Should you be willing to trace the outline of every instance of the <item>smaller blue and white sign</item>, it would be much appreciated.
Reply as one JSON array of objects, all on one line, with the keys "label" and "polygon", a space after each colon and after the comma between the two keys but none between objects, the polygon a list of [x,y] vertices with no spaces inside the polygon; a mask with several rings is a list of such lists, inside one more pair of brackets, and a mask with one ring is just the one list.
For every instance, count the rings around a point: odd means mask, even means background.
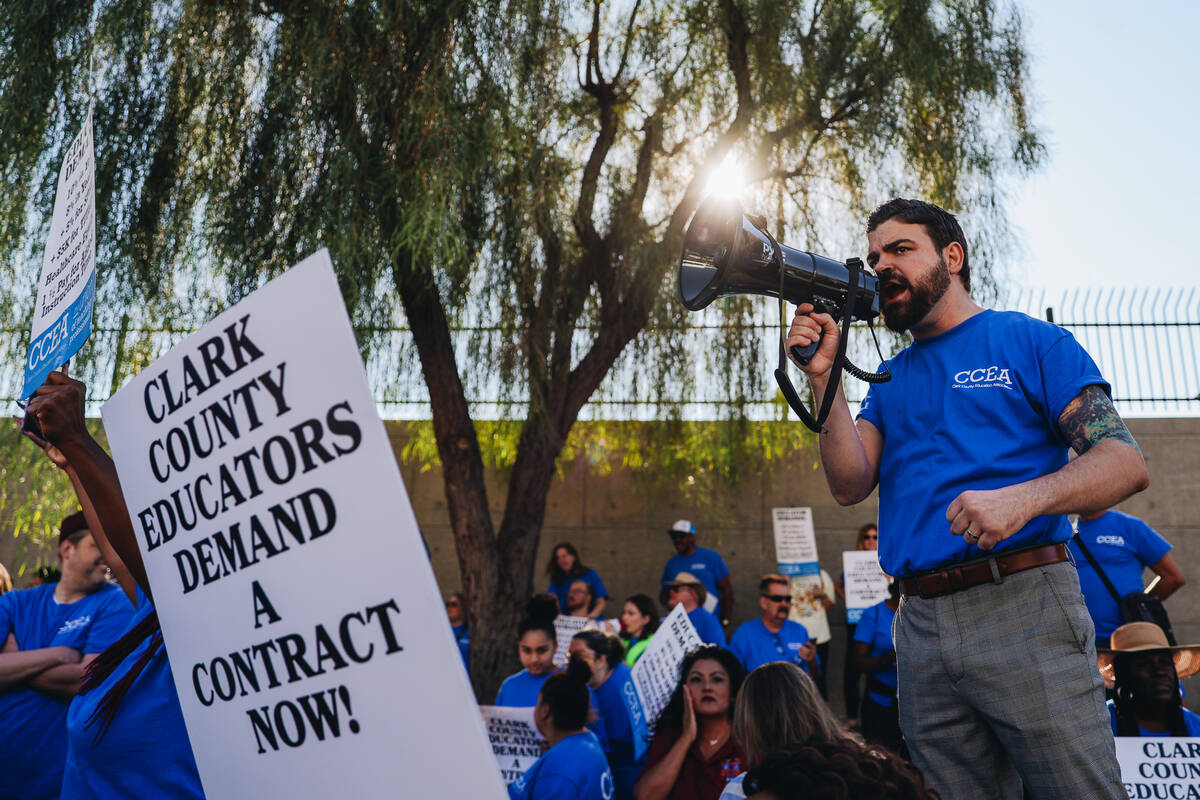
[{"label": "smaller blue and white sign", "polygon": [[44,253],[43,264],[31,329],[30,346],[25,366],[25,379],[21,397],[28,398],[41,386],[50,372],[68,361],[90,336],[95,292],[95,190],[92,118],[90,109],[84,124],[68,150],[60,169],[50,230]]},{"label": "smaller blue and white sign", "polygon": [[857,624],[865,610],[888,598],[889,577],[883,572],[879,563],[877,551],[856,551],[843,551],[844,578],[847,624]]},{"label": "smaller blue and white sign", "polygon": [[790,577],[797,576],[817,576],[820,572],[811,507],[796,507],[794,508],[772,508],[776,558],[780,574]]}]

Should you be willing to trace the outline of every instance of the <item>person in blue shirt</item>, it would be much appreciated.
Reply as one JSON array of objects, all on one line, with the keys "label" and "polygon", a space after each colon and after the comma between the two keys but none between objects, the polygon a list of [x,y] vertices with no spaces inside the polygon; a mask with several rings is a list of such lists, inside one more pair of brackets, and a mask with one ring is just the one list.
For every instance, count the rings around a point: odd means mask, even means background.
[{"label": "person in blue shirt", "polygon": [[592,673],[580,657],[571,657],[565,670],[553,675],[544,682],[534,709],[535,724],[547,741],[549,748],[523,775],[507,786],[510,800],[614,800],[614,779],[600,744],[593,733],[586,728],[589,712],[588,682]]},{"label": "person in blue shirt", "polygon": [[784,661],[796,664],[811,676],[820,674],[815,646],[805,626],[788,618],[791,605],[790,585],[786,577],[778,574],[768,574],[761,579],[759,588],[761,616],[738,626],[728,647],[738,658],[748,673],[764,664],[776,661]]},{"label": "person in blue shirt", "polygon": [[526,608],[526,617],[518,624],[518,656],[523,669],[504,680],[497,694],[495,705],[511,707],[531,707],[536,705],[542,685],[555,671],[554,657],[557,647],[554,620],[557,615],[557,608],[552,598],[540,594],[531,599]]},{"label": "person in blue shirt", "polygon": [[667,604],[669,609],[681,604],[704,644],[712,644],[724,647],[726,643],[724,628],[715,616],[702,607],[706,597],[706,590],[703,584],[694,576],[686,572],[681,572],[669,583]]},{"label": "person in blue shirt", "polygon": [[1112,682],[1116,697],[1108,704],[1112,729],[1115,736],[1172,737],[1200,737],[1200,716],[1182,706],[1179,680],[1200,671],[1200,645],[1170,646],[1161,628],[1151,622],[1134,622],[1118,627],[1112,634],[1111,647],[1098,654],[1101,673]]},{"label": "person in blue shirt", "polygon": [[602,618],[606,605],[608,594],[603,582],[595,570],[587,567],[581,562],[577,549],[569,542],[564,541],[555,545],[546,567],[549,582],[546,593],[557,598],[560,611],[568,614],[568,593],[573,583],[578,580],[583,580],[591,587],[592,597],[591,604],[584,615],[593,618]]},{"label": "person in blue shirt", "polygon": [[1113,631],[1123,623],[1120,606],[1080,547],[1080,539],[1121,597],[1142,591],[1144,569],[1149,568],[1160,577],[1149,594],[1163,601],[1185,584],[1184,575],[1171,556],[1172,545],[1142,520],[1115,510],[1108,510],[1095,514],[1080,516],[1077,527],[1079,539],[1072,537],[1069,543],[1077,570],[1085,602],[1096,629],[1096,647],[1107,648]]},{"label": "person in blue shirt", "polygon": [[126,597],[138,606],[124,634],[94,659],[66,716],[68,747],[61,796],[78,800],[101,800],[114,797],[151,797],[175,800],[203,800],[204,794],[175,689],[144,566],[112,459],[92,437],[84,421],[85,385],[57,371],[51,372],[28,405],[26,413],[36,419],[45,438],[28,435],[43,448],[49,458],[66,471],[83,506],[90,530]]},{"label": "person in blue shirt", "polygon": [[453,592],[445,600],[446,612],[465,668],[469,671],[469,658],[470,636],[464,595],[459,592]]},{"label": "person in blue shirt", "polygon": [[892,635],[892,626],[899,603],[899,587],[893,582],[889,588],[889,598],[865,610],[855,630],[853,655],[858,671],[868,675],[867,688],[860,707],[862,736],[866,741],[881,745],[906,758],[908,755],[900,729],[897,702],[897,684],[896,655]]},{"label": "person in blue shirt", "polygon": [[661,579],[660,603],[667,604],[670,585],[680,573],[685,572],[700,580],[706,591],[705,610],[710,611],[724,626],[728,625],[733,613],[734,597],[730,573],[722,557],[714,550],[697,546],[697,533],[694,524],[687,520],[677,520],[667,532],[677,553],[665,563]]},{"label": "person in blue shirt", "polygon": [[632,800],[634,784],[644,766],[648,740],[637,743],[630,709],[627,703],[628,698],[636,699],[631,670],[623,661],[624,648],[619,638],[593,629],[575,634],[570,645],[570,655],[582,660],[591,670],[589,685],[594,694],[596,707],[604,722],[609,744],[607,752],[608,762],[614,778],[616,800]]},{"label": "person in blue shirt", "polygon": [[871,384],[856,420],[831,377],[842,335],[831,316],[800,303],[784,348],[818,346],[812,358],[800,366],[816,398],[832,389],[834,401],[820,436],[820,458],[833,496],[842,506],[860,503],[878,487],[881,567],[899,580],[903,599],[895,623],[901,726],[914,760],[942,796],[1022,796],[1119,798],[1125,795],[1107,721],[1102,685],[1095,673],[1093,629],[1066,546],[1071,533],[1067,512],[1091,513],[1117,504],[1149,484],[1145,461],[1109,397],[1110,388],[1092,359],[1065,329],[1021,314],[986,310],[971,298],[967,238],[953,215],[929,203],[899,197],[878,207],[867,220],[868,264],[876,270],[878,305],[890,330],[912,333],[913,342],[890,361],[890,381]]},{"label": "person in blue shirt", "polygon": [[88,664],[120,637],[127,625],[134,609],[119,587],[107,582],[108,567],[82,512],[77,512],[61,521],[58,548],[62,566],[60,581],[0,595],[0,721],[0,798],[21,798],[28,800],[59,797],[67,748],[67,710]]}]

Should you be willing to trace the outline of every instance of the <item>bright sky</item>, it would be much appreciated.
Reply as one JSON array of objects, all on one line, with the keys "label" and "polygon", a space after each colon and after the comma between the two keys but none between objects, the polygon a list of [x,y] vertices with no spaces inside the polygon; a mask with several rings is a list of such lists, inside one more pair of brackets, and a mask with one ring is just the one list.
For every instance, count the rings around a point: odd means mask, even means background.
[{"label": "bright sky", "polygon": [[1044,134],[1049,156],[1042,170],[1013,187],[1009,204],[1010,218],[1024,249],[1024,262],[1010,265],[1009,275],[1031,286],[1054,290],[1086,286],[1193,287],[1200,284],[1189,248],[1200,225],[1200,209],[1195,204],[1200,184],[1200,92],[1200,49],[1195,42],[1200,26],[1200,4],[1192,0],[1146,0],[1140,4],[1110,0],[1021,0],[1025,22],[1036,120]]}]

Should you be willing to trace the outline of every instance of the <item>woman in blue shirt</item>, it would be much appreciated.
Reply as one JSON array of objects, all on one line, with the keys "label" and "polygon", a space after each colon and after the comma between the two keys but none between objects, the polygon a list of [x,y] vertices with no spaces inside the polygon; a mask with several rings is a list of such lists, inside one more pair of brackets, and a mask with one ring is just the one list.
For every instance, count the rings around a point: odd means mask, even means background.
[{"label": "woman in blue shirt", "polygon": [[1200,646],[1170,646],[1161,628],[1151,622],[1134,622],[1118,627],[1111,636],[1111,648],[1098,653],[1101,674],[1113,682],[1116,697],[1109,704],[1111,722],[1115,736],[1172,737],[1200,737],[1200,716],[1182,706],[1179,680],[1200,671]]},{"label": "woman in blue shirt", "polygon": [[614,782],[602,749],[595,736],[585,727],[589,712],[588,682],[592,673],[581,658],[573,656],[564,670],[550,677],[543,683],[534,712],[535,725],[547,740],[549,748],[525,773],[507,788],[511,800],[612,800],[614,789]]},{"label": "woman in blue shirt", "polygon": [[867,742],[881,745],[906,758],[907,752],[900,729],[896,696],[897,686],[896,654],[891,632],[899,602],[899,586],[894,581],[889,588],[889,598],[864,611],[855,631],[853,657],[860,672],[867,674],[867,690],[862,699],[860,710],[862,735]]},{"label": "woman in blue shirt", "polygon": [[587,612],[588,617],[597,619],[602,617],[608,596],[607,591],[600,577],[596,571],[585,566],[580,560],[577,549],[569,542],[560,542],[554,547],[546,568],[549,584],[546,593],[555,596],[558,600],[559,608],[562,613],[567,613],[567,594],[572,583],[578,580],[586,581],[591,587],[594,598]]},{"label": "woman in blue shirt", "polygon": [[623,661],[624,648],[619,638],[594,630],[587,630],[574,635],[570,645],[571,656],[579,658],[593,671],[589,683],[608,738],[608,763],[615,779],[616,800],[633,800],[633,786],[645,763],[645,752],[648,741],[636,742],[629,709],[626,704],[626,695],[635,695],[630,668]]},{"label": "woman in blue shirt", "polygon": [[25,412],[39,423],[43,437],[27,434],[67,474],[85,511],[88,527],[122,589],[138,608],[126,633],[91,662],[67,715],[68,749],[61,796],[68,798],[150,797],[177,800],[202,800],[204,795],[169,666],[165,646],[150,592],[145,568],[112,459],[92,437],[84,422],[85,385],[57,371],[50,373]]},{"label": "woman in blue shirt", "polygon": [[496,706],[521,707],[531,707],[537,704],[539,693],[544,683],[556,669],[553,660],[557,648],[554,622],[557,612],[554,601],[543,595],[533,597],[526,608],[526,616],[518,626],[518,654],[523,670],[505,679],[500,688],[496,700]]}]

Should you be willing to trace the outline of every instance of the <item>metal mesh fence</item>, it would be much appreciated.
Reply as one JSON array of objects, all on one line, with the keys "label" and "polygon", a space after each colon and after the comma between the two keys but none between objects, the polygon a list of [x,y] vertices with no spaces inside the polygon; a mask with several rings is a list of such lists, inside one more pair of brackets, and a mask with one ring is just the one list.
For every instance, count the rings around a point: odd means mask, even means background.
[{"label": "metal mesh fence", "polygon": [[[1196,289],[1084,289],[1055,292],[1025,288],[1000,299],[995,308],[1019,311],[1064,326],[1087,349],[1111,383],[1117,408],[1125,416],[1200,416],[1200,292]],[[666,408],[689,420],[722,418],[731,407],[740,406],[754,419],[778,418],[783,412],[770,374],[776,359],[779,330],[775,323],[774,304],[764,300],[762,320],[735,326],[718,323],[716,315],[691,317],[685,332],[693,358],[673,380],[653,380],[643,360],[653,357],[655,338],[682,332],[650,329],[624,353],[583,412],[586,419],[661,419]],[[365,367],[381,412],[386,418],[421,419],[430,416],[428,396],[407,328],[359,331],[372,341]],[[190,334],[188,330],[94,329],[82,367],[76,374],[89,383],[91,413],[135,372],[133,364],[147,364]],[[504,383],[497,370],[484,370],[464,384],[479,419],[521,414],[520,393]],[[0,330],[0,351],[9,355],[0,365],[0,400],[12,408],[21,390],[28,331]],[[453,332],[459,364],[491,350],[483,339],[502,335],[494,329],[464,327]],[[758,379],[740,377],[721,356],[731,339],[762,356],[762,371]],[[864,325],[856,324],[848,353],[858,365],[872,371],[879,360]],[[862,398],[867,385],[847,377],[846,393],[853,406]],[[577,358],[588,341],[586,330],[578,336]],[[798,372],[792,379],[802,385]]]}]

